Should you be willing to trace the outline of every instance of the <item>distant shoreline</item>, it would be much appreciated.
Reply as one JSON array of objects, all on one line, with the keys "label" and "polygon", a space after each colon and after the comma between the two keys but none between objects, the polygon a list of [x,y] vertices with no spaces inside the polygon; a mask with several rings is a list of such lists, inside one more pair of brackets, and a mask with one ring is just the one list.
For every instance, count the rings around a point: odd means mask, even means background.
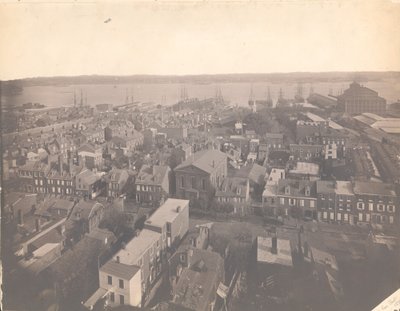
[{"label": "distant shoreline", "polygon": [[386,72],[324,72],[320,73],[306,72],[282,73],[269,73],[263,74],[259,73],[249,74],[219,74],[211,75],[207,74],[201,75],[138,75],[120,76],[98,75],[67,76],[27,78],[4,81],[4,86],[17,84],[23,87],[28,86],[56,86],[60,87],[67,86],[74,84],[115,84],[115,85],[127,83],[192,83],[197,84],[247,82],[262,82],[277,83],[286,82],[301,83],[324,82],[337,82],[353,80],[357,80],[361,82],[375,81],[391,79],[400,79],[400,72],[394,71]]}]

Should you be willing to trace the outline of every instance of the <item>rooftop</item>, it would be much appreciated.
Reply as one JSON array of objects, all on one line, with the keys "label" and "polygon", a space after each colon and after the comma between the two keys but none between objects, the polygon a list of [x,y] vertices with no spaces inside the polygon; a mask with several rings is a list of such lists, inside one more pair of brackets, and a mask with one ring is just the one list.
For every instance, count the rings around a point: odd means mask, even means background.
[{"label": "rooftop", "polygon": [[314,175],[318,175],[319,173],[319,165],[315,163],[303,162],[297,162],[296,167],[296,168],[289,171],[289,173],[294,174],[299,174]]},{"label": "rooftop", "polygon": [[[175,219],[184,209],[189,207],[189,200],[184,200],[178,199],[168,198],[163,205],[160,206],[149,218],[145,223],[154,226],[162,227],[167,222],[172,223]],[[178,210],[179,207],[179,212]]]},{"label": "rooftop", "polygon": [[396,196],[396,193],[393,185],[391,184],[376,182],[362,182],[356,181],[354,187],[354,193],[359,194],[379,195],[384,196]]},{"label": "rooftop", "polygon": [[157,165],[151,166],[147,165],[143,165],[136,179],[136,184],[144,184],[149,185],[147,184],[159,185],[164,179],[166,175],[169,170],[169,166],[161,166]]},{"label": "rooftop", "polygon": [[129,265],[137,265],[139,259],[144,253],[148,249],[156,243],[160,239],[161,235],[160,233],[146,229],[143,229],[139,234],[139,235],[130,240],[124,248],[119,251],[114,257],[114,260],[116,260],[117,256],[120,258],[120,262]]},{"label": "rooftop", "polygon": [[181,274],[173,295],[173,302],[191,310],[207,310],[207,307],[215,292],[213,292],[214,284],[220,281],[218,276],[223,268],[223,260],[218,253],[200,249],[191,249],[192,253],[190,260],[191,264],[189,268],[184,268]]},{"label": "rooftop", "polygon": [[118,277],[122,279],[129,280],[133,278],[140,269],[140,267],[136,265],[129,265],[121,263],[118,262],[111,259],[105,264],[100,268],[100,271],[116,277]]},{"label": "rooftop", "polygon": [[272,253],[272,238],[268,237],[264,237],[258,236],[257,239],[257,262],[272,264],[276,264],[291,267],[293,266],[292,260],[291,251],[290,241],[285,239],[277,239],[277,254]]},{"label": "rooftop", "polygon": [[186,168],[188,166],[192,165],[210,174],[222,161],[227,161],[227,155],[219,150],[202,150],[204,151],[197,152],[175,168],[175,170]]}]

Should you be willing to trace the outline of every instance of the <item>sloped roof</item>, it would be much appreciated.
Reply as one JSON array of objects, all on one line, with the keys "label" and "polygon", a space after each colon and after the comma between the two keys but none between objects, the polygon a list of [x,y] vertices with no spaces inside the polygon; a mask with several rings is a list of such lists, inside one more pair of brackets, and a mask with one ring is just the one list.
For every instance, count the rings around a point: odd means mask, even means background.
[{"label": "sloped roof", "polygon": [[175,168],[175,170],[179,170],[187,167],[192,165],[208,173],[214,172],[215,167],[217,167],[219,163],[223,162],[223,161],[227,162],[227,155],[219,150],[204,150],[199,152],[194,153],[190,158],[186,160]]},{"label": "sloped roof", "polygon": [[144,184],[149,185],[147,184],[159,185],[164,179],[170,167],[166,166],[154,165],[155,166],[143,165],[136,179],[136,184]]},{"label": "sloped roof", "polygon": [[122,279],[129,280],[134,276],[140,271],[139,267],[135,265],[129,265],[121,263],[117,263],[119,262],[112,260],[110,260],[100,268],[100,271],[108,274]]}]

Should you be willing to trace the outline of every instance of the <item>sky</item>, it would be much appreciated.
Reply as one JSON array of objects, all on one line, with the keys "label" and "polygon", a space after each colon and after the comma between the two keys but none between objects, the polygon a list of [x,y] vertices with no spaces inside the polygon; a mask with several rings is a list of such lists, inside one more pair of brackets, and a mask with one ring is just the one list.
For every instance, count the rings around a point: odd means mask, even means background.
[{"label": "sky", "polygon": [[400,2],[381,0],[346,1],[330,0],[237,1],[233,2],[221,1],[146,1],[54,1],[14,1],[0,0],[0,79],[5,80],[29,77],[47,76],[156,74],[169,75],[239,73],[358,71],[400,71]]}]

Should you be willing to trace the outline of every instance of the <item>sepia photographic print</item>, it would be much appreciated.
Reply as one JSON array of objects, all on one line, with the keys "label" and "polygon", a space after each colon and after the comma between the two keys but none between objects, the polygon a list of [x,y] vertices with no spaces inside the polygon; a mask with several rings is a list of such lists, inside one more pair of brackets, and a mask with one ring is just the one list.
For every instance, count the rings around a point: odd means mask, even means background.
[{"label": "sepia photographic print", "polygon": [[400,1],[381,0],[147,1],[0,0],[1,189],[1,310],[22,311],[400,311]]}]

